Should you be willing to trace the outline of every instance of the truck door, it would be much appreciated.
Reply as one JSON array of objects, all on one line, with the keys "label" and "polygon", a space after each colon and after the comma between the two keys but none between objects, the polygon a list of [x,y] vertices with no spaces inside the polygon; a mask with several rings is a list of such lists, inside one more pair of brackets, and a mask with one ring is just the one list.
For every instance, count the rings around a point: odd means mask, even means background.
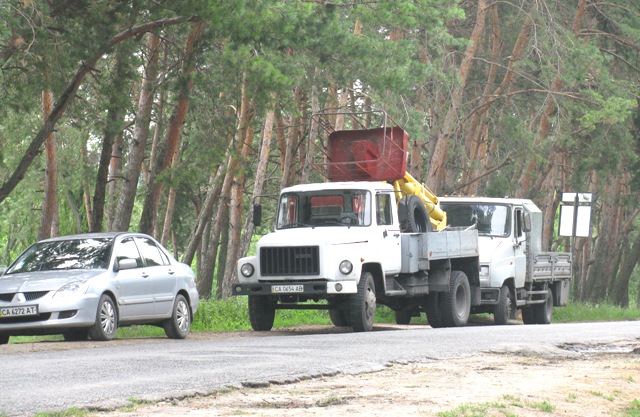
[{"label": "truck door", "polygon": [[375,210],[376,233],[382,234],[376,240],[382,243],[378,253],[384,269],[385,275],[394,275],[400,272],[401,266],[401,252],[400,227],[398,217],[395,213],[396,209],[392,203],[394,201],[390,193],[376,193]]},{"label": "truck door", "polygon": [[527,244],[526,235],[524,229],[524,212],[522,207],[516,207],[514,211],[514,250],[515,284],[516,288],[520,288],[524,286],[526,275],[526,260]]}]

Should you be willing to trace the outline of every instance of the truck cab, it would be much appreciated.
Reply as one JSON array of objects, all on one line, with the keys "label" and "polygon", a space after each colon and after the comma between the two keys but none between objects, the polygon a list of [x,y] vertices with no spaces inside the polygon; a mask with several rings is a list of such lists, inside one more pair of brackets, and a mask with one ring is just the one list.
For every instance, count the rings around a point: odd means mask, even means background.
[{"label": "truck cab", "polygon": [[[257,330],[269,330],[273,324],[272,310],[282,308],[307,308],[302,303],[327,299],[329,306],[344,312],[350,295],[357,294],[361,275],[370,274],[378,291],[384,292],[385,277],[398,275],[401,268],[401,243],[397,209],[393,187],[383,182],[335,182],[297,185],[283,189],[280,194],[273,232],[261,238],[258,242],[255,256],[241,258],[238,262],[238,283],[233,288],[234,295],[249,295],[251,325]],[[252,312],[251,305],[257,303],[261,305]]]},{"label": "truck cab", "polygon": [[515,319],[516,308],[544,304],[549,319],[540,317],[540,321],[550,321],[550,306],[555,305],[565,305],[568,294],[568,282],[571,276],[570,257],[567,253],[542,252],[542,229],[543,225],[542,212],[531,200],[509,198],[463,197],[445,197],[440,199],[441,208],[446,212],[450,226],[477,228],[480,259],[480,287],[482,304],[474,312],[493,312],[498,324],[505,324],[505,311],[495,311],[508,308],[508,315]]}]

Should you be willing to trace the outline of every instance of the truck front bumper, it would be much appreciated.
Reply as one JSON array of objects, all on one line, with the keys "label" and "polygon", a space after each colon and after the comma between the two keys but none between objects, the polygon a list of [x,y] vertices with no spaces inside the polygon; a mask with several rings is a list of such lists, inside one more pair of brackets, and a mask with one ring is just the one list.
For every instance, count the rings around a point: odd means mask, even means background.
[{"label": "truck front bumper", "polygon": [[298,282],[276,283],[240,283],[234,284],[232,289],[233,295],[295,295],[316,296],[329,295],[352,294],[357,293],[357,283],[354,281],[316,281],[312,282]]}]

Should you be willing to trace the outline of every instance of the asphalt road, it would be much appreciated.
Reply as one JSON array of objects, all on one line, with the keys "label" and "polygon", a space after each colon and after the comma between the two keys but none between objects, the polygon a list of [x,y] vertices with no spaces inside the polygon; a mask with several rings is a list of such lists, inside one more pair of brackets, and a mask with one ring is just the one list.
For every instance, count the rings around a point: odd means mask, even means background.
[{"label": "asphalt road", "polygon": [[12,353],[0,345],[0,416],[28,416],[38,412],[68,409],[72,407],[113,408],[126,405],[132,399],[158,400],[212,392],[243,385],[258,386],[272,382],[286,382],[308,377],[376,371],[393,362],[413,362],[476,355],[489,351],[516,351],[556,349],[566,343],[593,343],[597,344],[640,339],[640,322],[612,322],[608,323],[557,324],[536,326],[513,325],[505,326],[472,326],[461,328],[432,329],[427,326],[410,326],[399,330],[379,327],[368,333],[339,333],[320,330],[303,333],[254,334],[243,337],[191,337],[181,341],[156,339],[124,344],[102,343],[88,348],[72,344],[70,349]]}]

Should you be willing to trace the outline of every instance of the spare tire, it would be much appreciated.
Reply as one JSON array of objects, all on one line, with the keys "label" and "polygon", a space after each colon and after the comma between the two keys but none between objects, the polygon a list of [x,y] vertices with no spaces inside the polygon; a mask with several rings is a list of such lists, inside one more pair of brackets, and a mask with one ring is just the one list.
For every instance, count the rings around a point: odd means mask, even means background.
[{"label": "spare tire", "polygon": [[432,226],[425,206],[422,200],[416,195],[408,195],[401,199],[398,205],[398,216],[399,218],[401,231],[407,233],[424,233],[432,231]]}]

